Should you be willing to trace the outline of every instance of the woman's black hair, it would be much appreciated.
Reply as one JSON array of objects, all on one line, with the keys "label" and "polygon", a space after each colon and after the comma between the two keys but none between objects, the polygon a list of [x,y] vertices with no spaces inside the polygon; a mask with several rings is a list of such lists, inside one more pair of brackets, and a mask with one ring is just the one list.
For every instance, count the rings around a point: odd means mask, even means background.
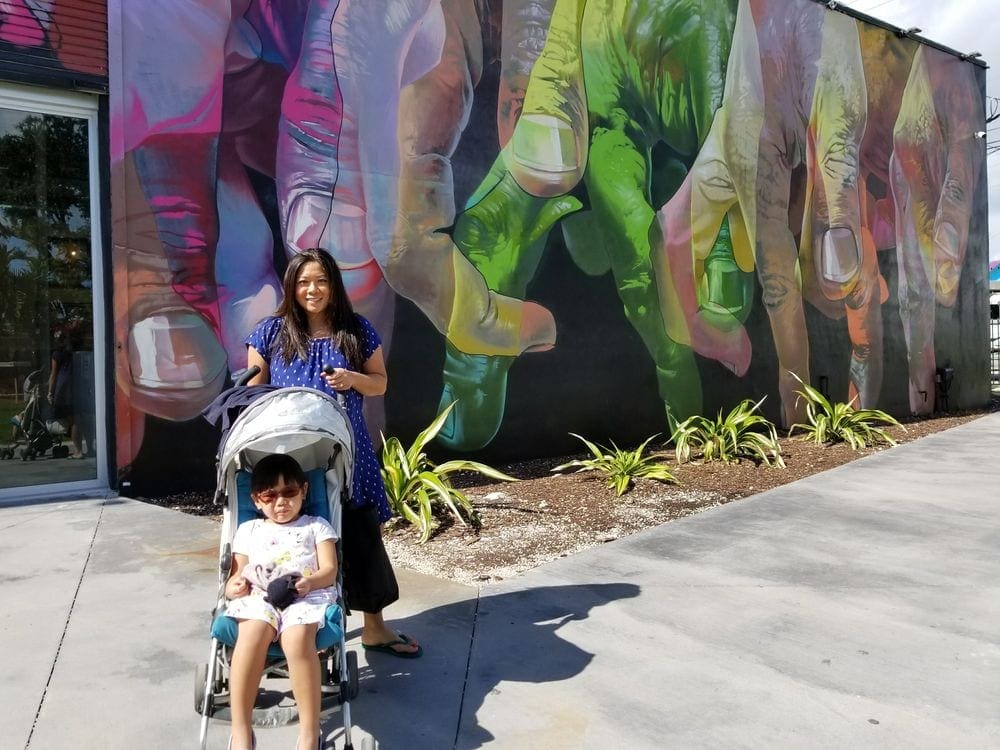
[{"label": "woman's black hair", "polygon": [[288,363],[297,356],[305,362],[308,358],[309,327],[305,312],[296,302],[296,286],[303,267],[310,262],[319,263],[330,283],[330,303],[326,309],[335,348],[339,349],[353,368],[360,371],[365,360],[362,347],[362,331],[346,291],[340,271],[332,256],[322,248],[312,248],[293,254],[283,278],[283,299],[275,314],[282,319],[283,324],[275,343],[276,352]]},{"label": "woman's black hair", "polygon": [[275,487],[282,478],[289,483],[295,483],[301,486],[306,483],[307,478],[300,465],[294,458],[286,454],[271,454],[261,459],[254,465],[251,476],[251,492],[255,493]]}]

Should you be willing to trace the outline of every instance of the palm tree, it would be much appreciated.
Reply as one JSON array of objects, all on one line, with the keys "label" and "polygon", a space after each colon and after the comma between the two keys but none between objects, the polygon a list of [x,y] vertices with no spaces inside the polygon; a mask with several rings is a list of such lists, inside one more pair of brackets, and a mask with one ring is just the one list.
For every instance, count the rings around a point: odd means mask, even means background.
[{"label": "palm tree", "polygon": [[[14,325],[14,313],[15,291],[18,281],[28,273],[28,268],[20,262],[27,259],[25,252],[18,248],[12,248],[5,240],[0,240],[0,327],[0,333],[9,333],[13,331]],[[0,235],[4,234],[0,228]]]}]

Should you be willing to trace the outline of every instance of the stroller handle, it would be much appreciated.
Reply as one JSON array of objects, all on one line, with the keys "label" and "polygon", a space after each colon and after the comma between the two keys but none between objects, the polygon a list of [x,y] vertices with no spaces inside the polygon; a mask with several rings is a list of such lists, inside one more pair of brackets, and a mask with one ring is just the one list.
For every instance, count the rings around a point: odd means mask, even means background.
[{"label": "stroller handle", "polygon": [[260,366],[255,365],[233,374],[234,387],[244,387],[252,379],[261,372]]},{"label": "stroller handle", "polygon": [[[346,398],[343,393],[336,391],[334,393],[337,401],[341,406],[346,408]],[[336,369],[331,364],[327,363],[322,368],[322,372],[326,375],[332,375]]]},{"label": "stroller handle", "polygon": [[[234,383],[234,387],[243,387],[261,371],[260,366],[254,365],[242,371],[238,371],[233,374]],[[337,401],[341,406],[346,408],[346,399],[343,393],[335,392],[335,397]],[[321,369],[326,374],[331,374],[334,368],[328,364]]]}]

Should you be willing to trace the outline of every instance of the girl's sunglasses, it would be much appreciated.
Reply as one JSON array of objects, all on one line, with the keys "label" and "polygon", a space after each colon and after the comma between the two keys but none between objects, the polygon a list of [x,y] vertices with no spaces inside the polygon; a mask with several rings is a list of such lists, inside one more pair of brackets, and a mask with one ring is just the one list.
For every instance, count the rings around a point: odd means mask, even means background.
[{"label": "girl's sunglasses", "polygon": [[272,489],[261,491],[256,494],[256,499],[260,502],[267,505],[274,503],[280,497],[284,499],[292,499],[298,496],[302,489],[300,485],[288,485],[276,490]]}]

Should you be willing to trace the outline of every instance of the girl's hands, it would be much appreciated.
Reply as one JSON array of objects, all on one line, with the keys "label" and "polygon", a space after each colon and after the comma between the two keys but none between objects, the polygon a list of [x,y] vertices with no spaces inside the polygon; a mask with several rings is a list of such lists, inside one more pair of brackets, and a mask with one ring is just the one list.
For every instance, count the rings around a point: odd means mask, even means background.
[{"label": "girl's hands", "polygon": [[[227,581],[225,588],[225,597],[230,600],[245,596],[250,593],[251,587],[248,581],[241,576],[234,576]],[[300,577],[294,582],[294,587],[298,597],[304,597],[316,588],[322,588],[313,585],[312,577]]]},{"label": "girl's hands", "polygon": [[234,576],[227,581],[225,589],[225,595],[227,599],[236,599],[247,595],[250,590],[249,582],[241,576]]},{"label": "girl's hands", "polygon": [[305,596],[313,590],[310,578],[306,577],[300,577],[295,582],[295,590],[300,597]]}]

